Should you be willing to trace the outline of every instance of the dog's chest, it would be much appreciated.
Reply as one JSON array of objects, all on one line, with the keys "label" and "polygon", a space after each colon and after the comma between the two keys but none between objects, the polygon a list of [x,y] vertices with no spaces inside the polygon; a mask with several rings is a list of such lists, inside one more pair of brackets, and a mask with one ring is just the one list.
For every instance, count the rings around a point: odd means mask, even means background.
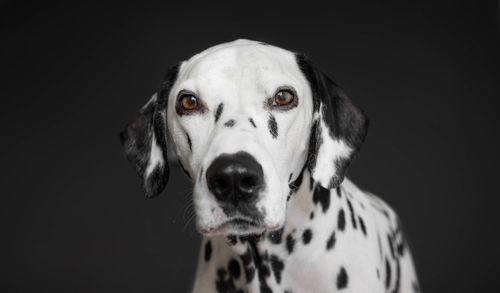
[{"label": "dog's chest", "polygon": [[[386,236],[391,235],[391,223],[384,212],[379,211],[377,199],[366,195],[348,182],[337,190],[324,190],[312,188],[306,182],[292,197],[289,204],[286,223],[282,229],[266,233],[258,238],[233,237],[228,239],[222,236],[205,239],[200,259],[200,264],[194,292],[206,292],[205,288],[213,288],[220,292],[237,292],[237,288],[249,292],[383,292],[396,281],[397,269],[396,262],[390,262],[391,272],[387,268],[387,259],[392,253],[392,247],[388,245]],[[392,277],[386,277],[389,272]]]}]

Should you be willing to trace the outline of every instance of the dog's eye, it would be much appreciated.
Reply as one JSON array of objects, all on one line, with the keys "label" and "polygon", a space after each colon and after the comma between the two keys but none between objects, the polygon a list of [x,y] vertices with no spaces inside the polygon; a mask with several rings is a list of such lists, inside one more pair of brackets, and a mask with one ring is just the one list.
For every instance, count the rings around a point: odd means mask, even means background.
[{"label": "dog's eye", "polygon": [[275,105],[280,106],[287,105],[291,103],[294,99],[294,94],[289,90],[281,90],[275,94],[274,99]]},{"label": "dog's eye", "polygon": [[188,94],[189,95],[184,95],[181,97],[179,102],[181,107],[186,110],[193,110],[197,108],[198,106],[198,101],[196,97]]}]

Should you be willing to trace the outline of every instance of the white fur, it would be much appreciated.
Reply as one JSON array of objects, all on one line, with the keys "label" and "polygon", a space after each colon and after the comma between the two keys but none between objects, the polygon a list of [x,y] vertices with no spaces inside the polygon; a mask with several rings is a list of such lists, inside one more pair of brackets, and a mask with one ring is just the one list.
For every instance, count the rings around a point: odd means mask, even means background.
[{"label": "white fur", "polygon": [[[268,227],[276,227],[283,224],[285,217],[288,177],[291,172],[297,177],[307,157],[307,139],[311,123],[312,101],[307,83],[296,63],[294,53],[272,46],[264,46],[255,41],[240,40],[216,46],[196,55],[181,64],[177,80],[173,86],[169,97],[168,114],[169,131],[175,145],[177,154],[189,173],[193,175],[194,189],[193,197],[198,229],[209,232],[228,219],[208,190],[205,178],[198,179],[201,168],[206,170],[215,157],[223,153],[232,153],[243,150],[253,155],[262,166],[266,181],[266,188],[260,196],[257,206],[266,216],[264,220]],[[269,112],[264,109],[265,100],[273,96],[279,86],[292,86],[299,94],[299,106],[287,112],[272,112],[278,124],[279,139],[272,138],[268,129]],[[175,104],[180,90],[188,90],[196,93],[206,106],[208,111],[200,115],[187,115],[180,117],[175,113]],[[214,124],[214,113],[219,103],[224,103],[224,109],[218,123]],[[229,128],[222,126],[229,118],[236,121],[235,127]],[[185,132],[190,134],[193,150],[188,149]],[[255,121],[257,128],[253,128],[249,122],[249,117]]]}]

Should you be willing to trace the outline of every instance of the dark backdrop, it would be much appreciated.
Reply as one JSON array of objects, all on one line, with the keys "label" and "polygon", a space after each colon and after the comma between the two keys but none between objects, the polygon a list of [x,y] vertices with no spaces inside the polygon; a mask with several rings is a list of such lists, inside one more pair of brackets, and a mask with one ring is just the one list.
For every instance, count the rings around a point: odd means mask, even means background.
[{"label": "dark backdrop", "polygon": [[424,292],[474,292],[497,287],[499,271],[498,129],[500,88],[498,3],[494,1],[455,1],[412,4],[359,2],[319,4],[308,1],[299,4],[243,1],[197,3],[190,1],[143,3],[90,3],[2,1],[0,5],[1,129],[0,292],[187,292],[193,278],[200,239],[190,220],[190,185],[176,166],[172,167],[171,183],[162,197],[146,201],[141,192],[137,176],[121,154],[118,135],[122,127],[149,98],[169,66],[215,44],[243,37],[267,42],[306,53],[343,87],[368,114],[372,123],[366,143],[348,175],[360,186],[381,196],[397,210],[406,226]]}]

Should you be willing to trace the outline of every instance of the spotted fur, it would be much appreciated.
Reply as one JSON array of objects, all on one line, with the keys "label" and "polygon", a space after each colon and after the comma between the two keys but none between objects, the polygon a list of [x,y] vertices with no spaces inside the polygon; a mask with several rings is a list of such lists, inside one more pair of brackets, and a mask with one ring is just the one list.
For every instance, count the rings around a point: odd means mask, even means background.
[{"label": "spotted fur", "polygon": [[[168,131],[181,166],[194,184],[193,199],[198,230],[204,234],[199,255],[198,267],[192,292],[247,293],[295,292],[344,292],[407,293],[420,291],[409,247],[404,235],[401,223],[394,211],[380,198],[361,190],[345,177],[346,170],[360,149],[367,131],[368,120],[339,87],[305,56],[266,44],[245,40],[240,40],[211,48],[171,69],[157,92],[121,135],[126,155],[141,177],[146,196],[151,197],[161,193],[168,179],[167,144]],[[222,154],[245,152],[262,166],[263,184],[258,196],[247,202],[235,202],[231,205],[218,201],[207,187],[207,174],[213,160]],[[178,94],[187,89],[199,98],[200,111],[189,112],[176,110]],[[297,96],[292,107],[275,107],[271,99],[277,88],[292,87]],[[233,223],[236,214],[247,217]]]}]

